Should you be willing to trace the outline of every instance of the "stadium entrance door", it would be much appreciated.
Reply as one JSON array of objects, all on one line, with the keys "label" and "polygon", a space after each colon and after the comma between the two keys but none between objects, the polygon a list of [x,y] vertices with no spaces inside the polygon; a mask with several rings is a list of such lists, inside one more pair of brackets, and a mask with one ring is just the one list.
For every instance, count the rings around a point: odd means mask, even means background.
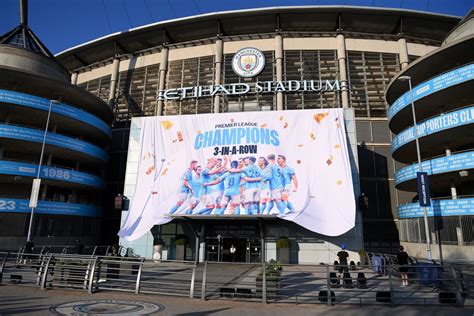
[{"label": "stadium entrance door", "polygon": [[249,238],[223,237],[206,237],[206,257],[208,261],[223,262],[234,262],[255,263],[259,263],[261,260],[261,243],[259,239]]}]

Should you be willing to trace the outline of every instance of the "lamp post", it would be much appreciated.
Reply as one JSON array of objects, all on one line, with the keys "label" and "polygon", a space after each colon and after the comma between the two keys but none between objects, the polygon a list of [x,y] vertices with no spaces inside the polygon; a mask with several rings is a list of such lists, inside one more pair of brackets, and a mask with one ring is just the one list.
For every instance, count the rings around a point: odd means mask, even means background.
[{"label": "lamp post", "polygon": [[[396,80],[404,81],[408,81],[409,86],[411,106],[412,112],[413,121],[415,133],[414,132],[415,138],[419,173],[423,172],[421,157],[419,142],[419,138],[418,133],[416,116],[414,104],[411,77],[409,76],[401,76]],[[427,258],[428,260],[432,260],[431,245],[429,225],[428,221],[427,208],[422,206],[424,213],[424,221],[425,231]],[[421,196],[418,197],[421,199]]]},{"label": "lamp post", "polygon": [[32,226],[33,222],[34,212],[37,207],[37,204],[40,186],[41,181],[40,178],[41,169],[46,141],[47,133],[49,126],[50,117],[53,104],[60,104],[60,102],[56,100],[50,100],[45,129],[44,132],[40,157],[36,178],[33,180],[32,189],[29,206],[31,207],[31,212],[27,237],[27,241],[31,240]]}]

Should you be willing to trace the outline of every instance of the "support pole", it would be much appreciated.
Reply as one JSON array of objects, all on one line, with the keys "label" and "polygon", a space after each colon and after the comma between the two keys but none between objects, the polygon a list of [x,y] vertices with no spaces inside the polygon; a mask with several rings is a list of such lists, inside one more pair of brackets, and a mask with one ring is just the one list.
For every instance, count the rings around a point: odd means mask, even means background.
[{"label": "support pole", "polygon": [[[283,40],[282,35],[278,33],[278,34],[275,35],[275,50],[276,80],[279,81],[283,81]],[[284,110],[284,102],[283,93],[284,92],[278,91],[276,95],[276,110],[280,111]]]},{"label": "support pole", "polygon": [[113,61],[112,71],[111,76],[110,88],[108,100],[108,105],[109,103],[110,108],[114,109],[115,106],[116,92],[118,77],[119,73],[120,59],[116,56]]},{"label": "support pole", "polygon": [[346,56],[345,38],[342,33],[338,33],[336,37],[337,47],[337,53],[339,72],[339,78],[341,85],[341,90],[342,108],[349,108],[349,100],[348,81],[347,77]]},{"label": "support pole", "polygon": [[409,62],[409,58],[407,44],[406,40],[403,36],[403,34],[399,34],[400,38],[398,40],[399,56],[399,60],[401,68],[402,69],[406,68],[408,66]]},{"label": "support pole", "polygon": [[[216,51],[215,52],[215,76],[214,85],[218,85],[222,84],[222,75],[223,53],[223,42],[221,38],[216,39],[215,47]],[[219,113],[220,111],[220,105],[221,95],[217,94],[216,94],[214,98],[213,114],[214,113]]]},{"label": "support pole", "polygon": [[[159,79],[158,90],[161,91],[165,90],[166,79],[168,62],[169,52],[169,51],[168,47],[164,46],[161,51],[161,58],[159,72]],[[159,116],[163,115],[164,101],[165,100],[158,100],[157,102],[157,106],[155,112],[156,115]]]},{"label": "support pole", "polygon": [[78,74],[77,72],[73,72],[71,76],[71,84],[76,85],[77,85]]},{"label": "support pole", "polygon": [[265,249],[265,240],[264,227],[261,219],[259,219],[260,236],[261,242],[261,257],[262,277],[262,303],[267,303],[267,293],[266,291],[267,287],[266,276],[266,270]]}]

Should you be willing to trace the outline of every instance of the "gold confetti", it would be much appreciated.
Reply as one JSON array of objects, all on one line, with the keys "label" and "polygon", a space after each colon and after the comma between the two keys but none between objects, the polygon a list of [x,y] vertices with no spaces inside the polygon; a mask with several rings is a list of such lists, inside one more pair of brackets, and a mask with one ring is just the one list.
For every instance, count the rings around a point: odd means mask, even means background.
[{"label": "gold confetti", "polygon": [[279,120],[282,121],[284,118],[284,116],[280,116]]},{"label": "gold confetti", "polygon": [[286,121],[283,127],[286,128],[288,127],[288,123]]},{"label": "gold confetti", "polygon": [[161,176],[165,176],[168,170],[168,168],[165,168],[161,174]]},{"label": "gold confetti", "polygon": [[337,180],[337,182],[335,182],[339,185],[342,185],[343,181],[341,180]]},{"label": "gold confetti", "polygon": [[183,141],[183,136],[181,131],[178,131],[177,133],[178,141],[181,142]]},{"label": "gold confetti", "polygon": [[303,144],[299,144],[298,147],[303,147],[304,145]]},{"label": "gold confetti", "polygon": [[337,149],[341,147],[339,144],[337,144],[333,146],[335,147],[333,148]]},{"label": "gold confetti", "polygon": [[328,116],[328,112],[323,113],[317,114],[316,113],[313,117],[314,119],[317,123],[321,123],[321,122],[324,118]]},{"label": "gold confetti", "polygon": [[263,124],[259,127],[263,128],[267,127],[267,124]]},{"label": "gold confetti", "polygon": [[332,160],[333,162],[334,158],[333,155],[330,155],[330,160]]},{"label": "gold confetti", "polygon": [[170,121],[162,121],[160,122],[164,129],[169,130],[173,125],[174,124]]},{"label": "gold confetti", "polygon": [[300,160],[295,161],[298,163],[296,164],[301,164],[303,162]]},{"label": "gold confetti", "polygon": [[339,122],[338,121],[336,125],[338,129],[339,127],[340,129],[340,125],[341,126]]},{"label": "gold confetti", "polygon": [[155,156],[151,153],[149,152],[145,154],[143,158],[143,160],[150,158],[152,158]]},{"label": "gold confetti", "polygon": [[155,169],[155,166],[152,166],[148,168],[145,173],[148,175],[152,173]]},{"label": "gold confetti", "polygon": [[329,165],[328,166],[332,164],[332,160],[330,159],[329,159],[325,162]]},{"label": "gold confetti", "polygon": [[310,138],[314,140],[316,139],[316,137],[314,133],[310,133]]}]

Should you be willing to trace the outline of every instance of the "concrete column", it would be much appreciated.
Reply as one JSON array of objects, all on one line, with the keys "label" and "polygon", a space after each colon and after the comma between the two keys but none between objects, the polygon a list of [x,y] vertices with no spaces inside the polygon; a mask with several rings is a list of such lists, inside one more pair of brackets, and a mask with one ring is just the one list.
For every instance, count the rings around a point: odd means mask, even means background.
[{"label": "concrete column", "polygon": [[[275,37],[275,50],[276,80],[279,81],[283,81],[283,39],[281,34],[276,34]],[[284,109],[284,101],[283,92],[279,91],[280,92],[277,92],[276,108],[279,112],[280,111]]]},{"label": "concrete column", "polygon": [[[218,38],[216,41],[215,46],[216,51],[215,52],[215,77],[214,84],[216,85],[220,85],[222,80],[222,75],[223,53],[223,43],[222,39]],[[217,94],[216,94],[214,98],[214,102],[213,113],[219,113],[220,109],[220,100],[221,96]]]},{"label": "concrete column", "polygon": [[46,199],[48,185],[47,184],[43,184],[42,186],[41,197],[42,200]]},{"label": "concrete column", "polygon": [[349,108],[349,99],[348,82],[347,78],[346,57],[346,52],[345,39],[344,34],[340,33],[336,35],[337,49],[337,54],[339,70],[339,79],[341,86],[341,94],[342,108]]},{"label": "concrete column", "polygon": [[452,181],[450,185],[452,199],[456,199],[458,198],[457,194],[457,190],[455,185]]},{"label": "concrete column", "polygon": [[[161,57],[159,73],[159,81],[158,90],[161,91],[165,90],[166,77],[167,71],[168,62],[169,50],[167,47],[163,47],[161,51]],[[159,116],[163,114],[164,101],[162,100],[158,100],[157,103],[157,107],[155,110],[155,114]]]},{"label": "concrete column", "polygon": [[[457,190],[455,185],[452,181],[450,184],[450,186],[452,199],[457,199]],[[452,154],[451,150],[450,149],[446,149],[445,152],[446,152],[446,156],[451,156]]]},{"label": "concrete column", "polygon": [[46,160],[46,165],[50,166],[52,161],[52,157],[53,157],[52,153],[49,153]]},{"label": "concrete column", "polygon": [[399,59],[401,67],[401,69],[403,69],[407,67],[409,63],[408,51],[406,39],[404,37],[400,37],[398,40],[399,55]]},{"label": "concrete column", "polygon": [[108,103],[111,108],[115,108],[116,90],[119,73],[120,60],[117,56],[113,61],[112,71],[111,76],[110,90],[109,92]]},{"label": "concrete column", "polygon": [[77,74],[77,72],[73,72],[71,76],[71,84],[76,85],[77,85],[78,72]]}]

